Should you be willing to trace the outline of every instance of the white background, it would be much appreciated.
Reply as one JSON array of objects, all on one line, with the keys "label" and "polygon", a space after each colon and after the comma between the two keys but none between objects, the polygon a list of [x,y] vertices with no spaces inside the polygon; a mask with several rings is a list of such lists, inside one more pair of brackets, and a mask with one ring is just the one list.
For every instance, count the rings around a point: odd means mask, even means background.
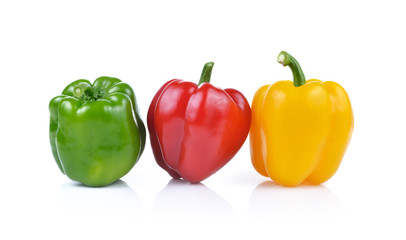
[{"label": "white background", "polygon": [[[405,95],[406,15],[401,1],[177,1],[82,1],[0,1],[0,8],[0,137],[1,141],[0,158],[0,239],[149,239],[154,237],[164,239],[252,238],[275,239],[333,239],[356,238],[405,239],[406,212]],[[160,86],[170,79],[177,78],[198,82],[204,62],[215,61],[211,83],[217,87],[238,89],[251,101],[256,90],[262,85],[292,78],[290,71],[275,61],[280,50],[286,50],[298,59],[307,77],[339,82],[347,91],[353,104],[355,123],[353,138],[339,170],[331,180],[321,186],[286,188],[278,186],[256,173],[251,164],[248,141],[230,163],[199,185],[190,185],[172,181],[166,173],[156,165],[148,139],[145,151],[138,163],[121,181],[104,188],[89,188],[78,185],[59,172],[52,156],[48,140],[49,115],[48,108],[49,100],[60,93],[67,84],[81,78],[92,80],[104,75],[117,77],[130,84],[135,90],[144,121],[150,101]]]}]

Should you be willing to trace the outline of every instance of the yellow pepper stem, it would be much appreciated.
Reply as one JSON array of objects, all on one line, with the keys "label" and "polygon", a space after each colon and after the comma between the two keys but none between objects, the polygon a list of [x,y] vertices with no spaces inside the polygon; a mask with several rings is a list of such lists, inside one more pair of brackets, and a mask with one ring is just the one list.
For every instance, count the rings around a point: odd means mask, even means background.
[{"label": "yellow pepper stem", "polygon": [[282,64],[284,66],[289,66],[292,72],[293,76],[293,82],[295,87],[299,87],[305,84],[306,82],[306,80],[303,72],[297,60],[292,56],[286,52],[282,50],[278,56],[278,62]]}]

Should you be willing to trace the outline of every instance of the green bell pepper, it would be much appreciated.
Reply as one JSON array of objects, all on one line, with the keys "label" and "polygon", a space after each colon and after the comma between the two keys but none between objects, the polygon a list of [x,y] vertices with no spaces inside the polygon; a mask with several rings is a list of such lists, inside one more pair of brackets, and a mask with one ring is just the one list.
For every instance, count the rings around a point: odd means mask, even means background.
[{"label": "green bell pepper", "polygon": [[117,78],[107,77],[100,77],[94,81],[93,85],[87,80],[81,79],[73,82],[64,89],[61,95],[52,99],[49,104],[50,116],[50,142],[53,155],[61,171],[71,179],[89,186],[104,186],[112,183],[127,174],[138,160],[144,150],[146,137],[145,127],[140,117],[134,93],[131,87]]}]

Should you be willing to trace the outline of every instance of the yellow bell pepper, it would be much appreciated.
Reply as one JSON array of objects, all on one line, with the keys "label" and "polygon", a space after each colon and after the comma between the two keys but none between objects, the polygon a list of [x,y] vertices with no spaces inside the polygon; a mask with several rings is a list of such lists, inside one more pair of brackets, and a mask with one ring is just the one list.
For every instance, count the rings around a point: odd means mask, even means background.
[{"label": "yellow bell pepper", "polygon": [[255,93],[252,104],[252,116],[250,138],[251,157],[253,165],[257,172],[266,177],[270,177],[274,182],[287,186],[296,186],[305,182],[312,184],[319,184],[325,182],[333,176],[338,168],[351,138],[354,123],[351,105],[348,95],[340,85],[330,81],[324,82],[314,79],[306,80],[301,68],[296,59],[282,50],[278,57],[278,62],[291,68],[293,75],[293,81],[280,81],[273,84],[263,86]]}]

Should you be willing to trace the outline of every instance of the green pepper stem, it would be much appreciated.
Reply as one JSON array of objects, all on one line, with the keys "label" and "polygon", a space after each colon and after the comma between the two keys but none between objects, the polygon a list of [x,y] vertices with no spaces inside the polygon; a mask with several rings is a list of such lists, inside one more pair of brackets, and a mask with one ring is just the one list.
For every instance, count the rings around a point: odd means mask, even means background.
[{"label": "green pepper stem", "polygon": [[81,99],[93,101],[94,100],[97,98],[97,93],[93,87],[86,83],[78,83],[80,84],[76,85],[73,91],[74,96]]},{"label": "green pepper stem", "polygon": [[212,71],[214,64],[214,62],[209,62],[205,64],[203,69],[202,72],[200,80],[198,84],[200,86],[202,83],[207,82],[209,83],[210,81]]},{"label": "green pepper stem", "polygon": [[289,66],[292,72],[293,76],[293,82],[295,87],[299,87],[305,84],[306,82],[306,80],[303,72],[297,60],[292,56],[286,52],[282,50],[278,56],[278,62],[282,64],[284,66]]}]

